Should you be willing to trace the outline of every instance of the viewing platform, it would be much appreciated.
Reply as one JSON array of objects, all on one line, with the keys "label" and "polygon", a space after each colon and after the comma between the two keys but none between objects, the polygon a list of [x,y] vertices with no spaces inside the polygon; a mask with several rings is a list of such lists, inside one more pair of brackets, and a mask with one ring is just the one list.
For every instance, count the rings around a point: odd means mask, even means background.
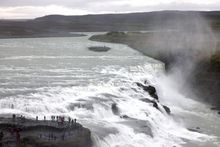
[{"label": "viewing platform", "polygon": [[76,122],[76,119],[66,118],[59,116],[51,116],[51,120],[47,120],[45,116],[43,120],[38,120],[37,116],[35,120],[25,118],[24,116],[17,116],[13,115],[12,118],[6,118],[0,117],[0,147],[88,147],[92,146],[91,133],[89,129],[85,128],[80,124]]}]

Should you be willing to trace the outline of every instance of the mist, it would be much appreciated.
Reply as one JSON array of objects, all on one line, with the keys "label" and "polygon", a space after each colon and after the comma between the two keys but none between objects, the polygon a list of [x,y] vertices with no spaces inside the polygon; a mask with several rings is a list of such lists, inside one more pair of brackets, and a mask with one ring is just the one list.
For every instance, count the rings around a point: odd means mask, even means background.
[{"label": "mist", "polygon": [[[176,17],[171,18],[167,19],[156,18],[154,19],[158,19],[157,24],[155,24],[156,30],[160,30],[153,33],[150,43],[155,53],[155,49],[157,54],[162,60],[162,61],[166,63],[167,73],[168,78],[172,81],[172,85],[180,92],[191,97],[196,97],[193,92],[194,90],[190,80],[195,76],[194,72],[198,67],[197,65],[204,61],[208,60],[216,51],[216,38],[208,20],[200,15],[198,11],[194,13],[187,13],[181,14]],[[161,23],[158,26],[158,21]]]}]

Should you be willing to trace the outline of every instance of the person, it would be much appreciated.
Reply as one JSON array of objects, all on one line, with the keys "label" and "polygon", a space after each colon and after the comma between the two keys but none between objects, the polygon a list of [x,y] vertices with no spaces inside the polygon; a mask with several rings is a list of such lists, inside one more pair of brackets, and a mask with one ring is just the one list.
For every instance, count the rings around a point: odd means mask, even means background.
[{"label": "person", "polygon": [[64,122],[64,117],[61,117],[61,123],[63,126]]},{"label": "person", "polygon": [[74,125],[76,128],[76,117],[74,120]]},{"label": "person", "polygon": [[0,135],[0,147],[4,146],[3,145],[2,142],[3,136],[4,138],[4,134],[1,130]]},{"label": "person", "polygon": [[44,121],[46,121],[46,116],[44,116]]},{"label": "person", "polygon": [[14,113],[12,116],[13,121],[15,121],[16,117],[16,115]]},{"label": "person", "polygon": [[36,116],[36,121],[38,121],[38,116]]},{"label": "person", "polygon": [[61,137],[63,141],[64,139],[65,141],[65,133],[63,133]]},{"label": "person", "polygon": [[26,119],[25,120],[25,116],[22,117],[22,122],[24,123]]},{"label": "person", "polygon": [[71,123],[73,127],[73,125],[74,121],[72,119]]},{"label": "person", "polygon": [[16,146],[20,146],[20,133],[21,129],[20,128],[16,128],[17,129],[14,129],[15,134],[16,132]]}]

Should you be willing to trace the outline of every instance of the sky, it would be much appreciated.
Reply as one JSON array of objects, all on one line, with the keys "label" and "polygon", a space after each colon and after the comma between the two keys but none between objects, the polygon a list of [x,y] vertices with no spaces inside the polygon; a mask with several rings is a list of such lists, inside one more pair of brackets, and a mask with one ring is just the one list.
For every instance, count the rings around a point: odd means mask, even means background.
[{"label": "sky", "polygon": [[0,19],[26,19],[40,17],[46,15],[54,14],[69,15],[78,15],[93,14],[116,13],[142,12],[156,11],[165,10],[200,10],[207,11],[216,10],[220,10],[220,0],[0,0]]}]

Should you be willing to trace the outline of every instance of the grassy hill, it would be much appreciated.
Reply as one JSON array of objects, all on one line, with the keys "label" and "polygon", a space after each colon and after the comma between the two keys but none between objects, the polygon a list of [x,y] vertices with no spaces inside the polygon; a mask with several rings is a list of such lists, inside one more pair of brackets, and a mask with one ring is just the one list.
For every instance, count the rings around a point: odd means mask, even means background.
[{"label": "grassy hill", "polygon": [[[40,36],[48,34],[54,35],[57,34],[61,34],[69,32],[84,32],[107,31],[139,31],[156,29],[160,28],[165,25],[168,26],[171,21],[170,20],[174,21],[183,20],[189,16],[193,16],[195,17],[200,16],[205,18],[215,30],[220,28],[220,11],[203,12],[199,11],[159,11],[157,12],[134,13],[120,14],[109,14],[93,15],[73,16],[51,15],[38,18],[30,20],[0,20],[0,38],[19,37],[25,37]],[[174,29],[172,25],[170,25],[170,29]]]}]

